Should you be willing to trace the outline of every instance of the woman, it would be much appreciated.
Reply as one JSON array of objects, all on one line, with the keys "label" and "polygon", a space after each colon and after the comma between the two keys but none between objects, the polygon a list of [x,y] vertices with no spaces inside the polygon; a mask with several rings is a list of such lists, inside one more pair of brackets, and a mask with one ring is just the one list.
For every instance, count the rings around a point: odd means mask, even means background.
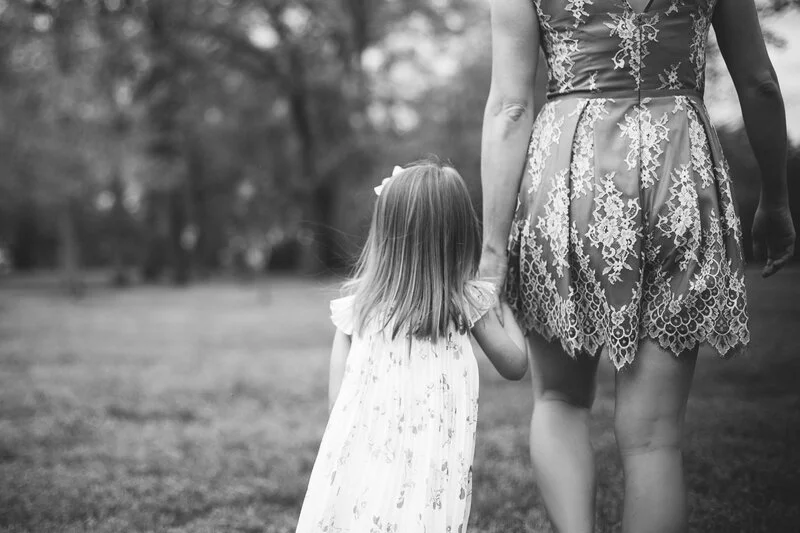
[{"label": "woman", "polygon": [[[480,272],[505,285],[505,295],[527,335],[531,355],[534,399],[530,441],[532,462],[542,496],[554,526],[562,533],[593,531],[595,476],[588,420],[600,352],[608,355],[617,368],[615,430],[625,475],[624,532],[679,532],[687,530],[687,508],[681,451],[683,421],[699,343],[706,342],[724,356],[734,355],[748,343],[741,233],[726,162],[703,103],[706,36],[712,23],[741,102],[745,126],[762,173],[762,192],[752,232],[758,252],[766,250],[765,277],[776,273],[792,256],[795,236],[787,199],[785,114],[778,84],[766,51],[753,0],[496,0],[492,1],[493,71],[485,117],[483,143],[484,247]],[[549,77],[547,102],[533,124],[533,84],[540,42],[544,49]]]}]

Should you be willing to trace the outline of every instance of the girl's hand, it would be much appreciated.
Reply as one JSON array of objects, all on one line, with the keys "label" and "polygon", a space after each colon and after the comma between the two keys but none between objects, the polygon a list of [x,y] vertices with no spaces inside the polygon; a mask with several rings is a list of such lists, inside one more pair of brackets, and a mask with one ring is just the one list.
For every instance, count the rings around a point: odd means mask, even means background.
[{"label": "girl's hand", "polygon": [[[527,372],[528,360],[524,344],[524,338],[518,328],[519,336],[514,333],[515,322],[512,316],[508,316],[506,326],[501,325],[497,316],[493,312],[488,312],[479,320],[475,324],[472,329],[472,333],[481,348],[493,365],[504,378],[511,380],[521,380]],[[503,304],[501,308],[501,313],[506,310],[510,313],[507,305]]]},{"label": "girl's hand", "polygon": [[502,325],[505,324],[501,304],[503,300],[504,289],[507,272],[507,257],[503,254],[484,249],[481,255],[479,270],[479,277],[490,282],[494,285],[497,298],[492,310]]},{"label": "girl's hand", "polygon": [[753,244],[753,251],[756,259],[763,259],[766,255],[766,265],[762,271],[762,276],[766,278],[774,274],[784,266],[793,256],[796,236],[791,214],[788,204],[777,207],[765,207],[763,201],[760,202],[755,214],[752,230]]}]

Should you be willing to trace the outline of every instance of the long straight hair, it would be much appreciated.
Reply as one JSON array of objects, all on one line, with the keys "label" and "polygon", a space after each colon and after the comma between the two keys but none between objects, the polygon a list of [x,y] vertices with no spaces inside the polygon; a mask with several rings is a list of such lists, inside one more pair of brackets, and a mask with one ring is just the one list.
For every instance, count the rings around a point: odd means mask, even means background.
[{"label": "long straight hair", "polygon": [[355,327],[360,335],[368,324],[390,330],[392,339],[405,332],[416,338],[436,340],[446,335],[451,323],[464,332],[468,325],[468,305],[474,304],[465,290],[465,283],[476,276],[480,254],[480,232],[479,223],[463,179],[453,167],[434,159],[413,163],[387,181],[377,199],[366,244],[359,259],[354,277],[345,286],[346,292],[355,295]]}]

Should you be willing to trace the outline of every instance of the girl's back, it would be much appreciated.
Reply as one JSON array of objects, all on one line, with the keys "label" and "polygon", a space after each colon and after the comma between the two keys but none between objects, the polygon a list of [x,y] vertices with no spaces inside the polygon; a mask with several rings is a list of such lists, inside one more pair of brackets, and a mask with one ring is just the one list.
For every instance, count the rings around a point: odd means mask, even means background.
[{"label": "girl's back", "polygon": [[[348,296],[331,302],[332,319],[337,328],[353,337],[343,381],[324,436],[297,531],[312,531],[315,527],[360,531],[465,531],[471,497],[471,469],[474,449],[478,404],[478,367],[468,335],[452,325],[449,332],[435,341],[402,335],[392,339],[385,329],[365,329],[363,335],[353,334],[354,296]],[[470,320],[477,320],[492,304],[492,286],[484,282],[470,282],[465,289],[482,307],[471,310]]]},{"label": "girl's back", "polygon": [[330,392],[332,411],[312,473],[297,529],[298,533],[319,532],[437,532],[466,533],[471,499],[471,476],[478,407],[478,368],[467,333],[472,329],[479,343],[503,376],[519,380],[528,368],[524,353],[505,332],[494,313],[486,313],[496,301],[493,285],[476,279],[480,245],[478,222],[463,180],[452,167],[428,161],[402,170],[380,189],[368,238],[355,278],[347,285],[350,295],[331,302],[332,320],[337,328],[331,356]]}]

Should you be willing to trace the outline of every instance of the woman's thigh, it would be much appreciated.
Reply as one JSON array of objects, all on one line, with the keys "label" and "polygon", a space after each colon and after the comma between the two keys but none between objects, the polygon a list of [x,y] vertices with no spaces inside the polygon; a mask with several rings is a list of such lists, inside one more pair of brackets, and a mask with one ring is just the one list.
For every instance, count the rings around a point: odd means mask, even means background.
[{"label": "woman's thigh", "polygon": [[616,395],[615,426],[618,444],[622,452],[634,452],[670,446],[679,446],[682,437],[684,417],[697,357],[697,347],[677,356],[663,349],[654,341],[647,339],[642,341],[632,364],[618,371],[616,377]]},{"label": "woman's thigh", "polygon": [[558,341],[549,342],[536,332],[530,332],[527,336],[530,358],[534,397],[534,401],[561,401],[579,407],[590,408],[594,400],[597,365],[600,357],[582,353],[573,359],[563,349]]}]

